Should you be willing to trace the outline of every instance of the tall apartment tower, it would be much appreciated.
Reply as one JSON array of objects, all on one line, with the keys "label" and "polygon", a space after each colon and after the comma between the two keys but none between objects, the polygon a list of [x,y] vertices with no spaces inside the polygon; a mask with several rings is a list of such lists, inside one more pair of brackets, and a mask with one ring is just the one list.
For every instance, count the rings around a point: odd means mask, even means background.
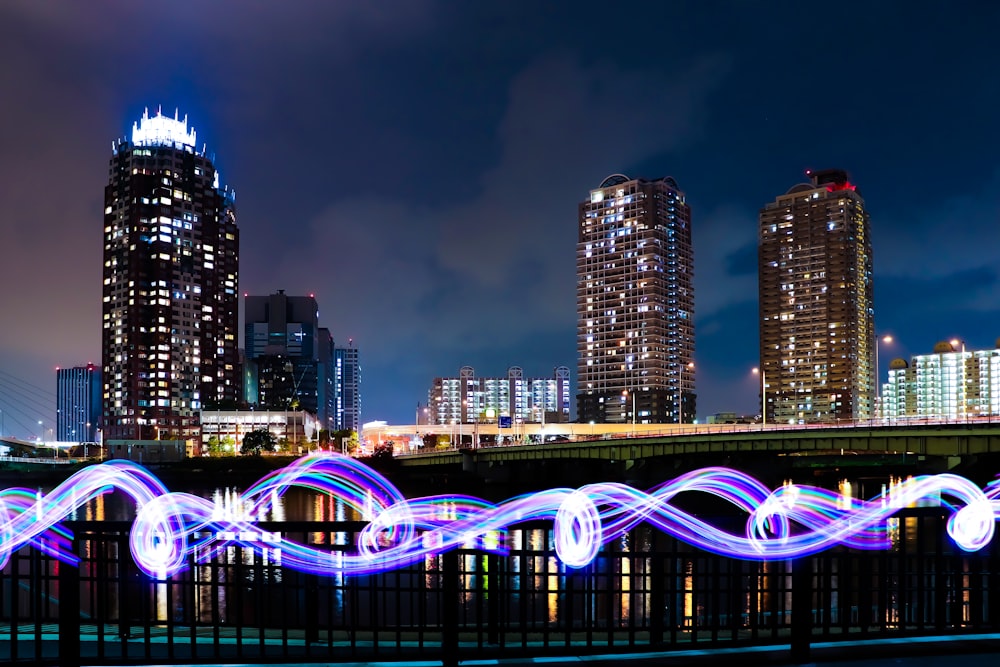
[{"label": "tall apartment tower", "polygon": [[864,201],[844,170],[807,172],[811,182],[796,185],[759,211],[759,280],[760,360],[763,381],[762,392],[766,421],[776,423],[809,423],[860,420],[873,416],[875,407],[875,341],[872,272],[872,250],[868,214]]},{"label": "tall apartment tower", "polygon": [[114,142],[105,197],[102,347],[104,434],[105,439],[198,438],[200,410],[237,401],[241,389],[237,341],[239,235],[235,215],[233,191],[222,187],[212,157],[197,147],[195,130],[188,128],[187,119],[146,114],[133,126],[131,138]]},{"label": "tall apartment tower", "polygon": [[579,422],[624,423],[692,423],[696,415],[693,264],[690,212],[685,196],[672,177],[648,180],[616,174],[605,179],[579,207],[579,232],[577,250],[577,347],[578,351],[577,412]]},{"label": "tall apartment tower", "polygon": [[256,389],[246,396],[248,403],[259,408],[276,410],[303,409],[315,414],[318,410],[318,364],[320,349],[318,304],[313,296],[288,296],[282,289],[268,296],[246,296],[244,300],[245,338],[244,343],[247,373]]},{"label": "tall apartment tower", "polygon": [[97,442],[97,430],[101,427],[102,393],[101,370],[92,363],[81,367],[61,368],[57,369],[57,402],[56,439],[63,442]]},{"label": "tall apartment tower", "polygon": [[360,393],[361,379],[361,369],[359,359],[359,351],[354,345],[353,339],[348,339],[348,347],[334,347],[334,371],[336,414],[336,430],[349,430],[360,432],[361,422],[361,397]]}]

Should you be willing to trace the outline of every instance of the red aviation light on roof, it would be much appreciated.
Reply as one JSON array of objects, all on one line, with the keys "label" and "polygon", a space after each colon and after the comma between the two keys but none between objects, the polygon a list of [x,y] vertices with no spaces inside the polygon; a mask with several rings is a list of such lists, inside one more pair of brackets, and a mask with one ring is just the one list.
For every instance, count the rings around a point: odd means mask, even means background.
[{"label": "red aviation light on roof", "polygon": [[841,183],[832,183],[827,185],[826,189],[830,192],[846,190],[855,191],[857,190],[857,186],[853,184],[848,181],[845,181]]}]

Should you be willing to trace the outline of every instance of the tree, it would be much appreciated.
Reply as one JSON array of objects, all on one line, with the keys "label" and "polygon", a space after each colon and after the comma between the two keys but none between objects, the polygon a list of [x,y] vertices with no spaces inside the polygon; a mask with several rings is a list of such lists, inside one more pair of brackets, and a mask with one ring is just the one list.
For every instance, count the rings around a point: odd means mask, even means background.
[{"label": "tree", "polygon": [[330,450],[336,452],[342,452],[350,455],[355,453],[358,448],[358,442],[357,433],[349,429],[334,430],[330,434]]},{"label": "tree", "polygon": [[277,442],[273,434],[267,429],[261,428],[252,431],[244,435],[241,453],[245,456],[259,456],[262,451],[272,452],[275,451]]}]

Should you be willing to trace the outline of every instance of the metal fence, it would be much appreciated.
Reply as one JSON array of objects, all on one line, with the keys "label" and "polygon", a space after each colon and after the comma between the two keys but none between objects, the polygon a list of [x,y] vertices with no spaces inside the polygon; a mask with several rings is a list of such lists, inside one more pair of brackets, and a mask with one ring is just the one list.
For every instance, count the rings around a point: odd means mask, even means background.
[{"label": "metal fence", "polygon": [[1000,558],[996,549],[964,554],[949,542],[940,508],[903,510],[892,522],[893,549],[882,553],[838,549],[794,561],[760,562],[735,560],[704,553],[643,526],[604,548],[593,564],[578,570],[568,569],[556,559],[549,526],[523,526],[506,534],[509,556],[464,549],[432,557],[404,570],[359,577],[317,576],[283,568],[274,535],[334,550],[352,550],[359,523],[286,522],[261,525],[261,533],[239,537],[257,539],[263,551],[231,545],[203,548],[181,574],[162,580],[152,580],[136,568],[128,549],[128,522],[70,522],[74,551],[83,559],[79,568],[65,565],[32,548],[16,552],[0,574],[0,658],[8,662],[67,664],[90,662],[129,664],[240,660],[244,662],[302,661],[439,660],[448,665],[469,658],[569,655],[771,644],[791,645],[794,656],[807,657],[810,642],[877,637],[995,632],[1000,627]]}]

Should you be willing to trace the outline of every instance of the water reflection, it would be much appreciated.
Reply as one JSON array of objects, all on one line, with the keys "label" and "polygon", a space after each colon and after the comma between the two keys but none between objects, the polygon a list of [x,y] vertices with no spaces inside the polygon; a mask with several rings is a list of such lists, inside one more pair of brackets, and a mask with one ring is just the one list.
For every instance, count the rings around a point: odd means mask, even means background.
[{"label": "water reflection", "polygon": [[[509,559],[464,552],[458,557],[463,622],[476,623],[485,613],[490,595],[502,601],[502,612],[511,623],[534,629],[557,629],[568,632],[648,626],[654,617],[680,632],[694,633],[703,628],[783,628],[790,620],[792,577],[788,561],[753,563],[718,558],[683,546],[667,551],[654,543],[662,534],[642,526],[607,545],[593,563],[578,570],[565,567],[556,556],[551,524],[532,524],[494,535],[470,536],[466,548],[474,551],[481,543],[506,544],[513,554]],[[971,559],[956,560],[959,569],[944,574],[937,524],[925,525],[920,517],[910,515],[888,520],[893,550],[870,561],[867,580],[856,571],[856,561],[831,559],[815,571],[817,618],[833,624],[856,623],[865,604],[870,621],[890,628],[925,622],[934,612],[934,605],[947,604],[953,621],[969,625],[977,615],[987,577],[976,571]],[[174,582],[153,582],[139,593],[140,579],[124,543],[111,538],[103,543],[82,541],[89,568],[103,568],[109,578],[136,582],[121,588],[132,602],[105,597],[109,616],[134,613],[127,607],[142,602],[157,621],[222,622],[239,617],[244,624],[263,623],[286,612],[268,602],[285,586],[302,588],[301,574],[281,570],[282,552],[277,535],[261,530],[253,534],[262,547],[259,552],[229,543],[209,542],[199,548],[183,577],[190,587]],[[373,575],[378,591],[370,598],[358,599],[357,580],[333,572],[322,585],[330,598],[329,613],[342,620],[349,614],[392,613],[397,622],[418,623],[441,613],[427,593],[444,590],[444,556],[429,555],[418,569]],[[212,518],[219,521],[336,522],[362,521],[373,511],[370,499],[360,512],[329,496],[291,487],[283,496],[274,493],[256,508],[242,499],[238,488],[220,487],[203,494],[213,502]],[[136,511],[127,498],[112,493],[86,502],[73,518],[92,520],[130,520]],[[311,525],[309,534],[288,533],[288,538],[334,550],[354,550],[355,532],[316,530]],[[899,505],[901,479],[895,478],[885,485],[881,502]],[[839,486],[844,509],[854,505],[857,486],[844,479]],[[455,517],[456,507],[440,506],[440,518]],[[947,599],[936,597],[947,579]]]}]

